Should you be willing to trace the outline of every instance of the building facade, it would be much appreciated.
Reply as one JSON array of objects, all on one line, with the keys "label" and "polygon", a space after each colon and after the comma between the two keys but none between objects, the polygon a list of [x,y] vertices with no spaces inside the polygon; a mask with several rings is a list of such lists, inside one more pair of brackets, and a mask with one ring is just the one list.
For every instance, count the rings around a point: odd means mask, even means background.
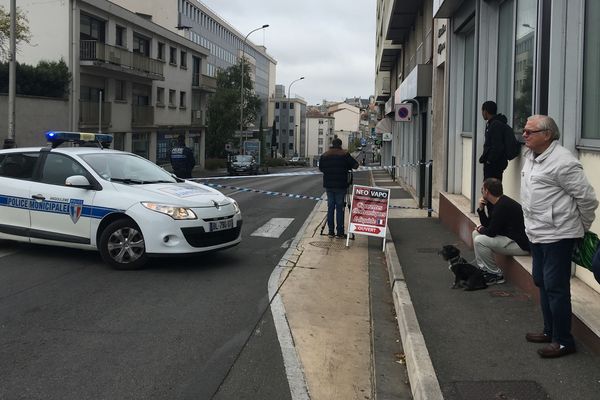
[{"label": "building facade", "polygon": [[305,100],[298,96],[292,98],[288,98],[285,93],[285,85],[276,85],[275,93],[270,100],[270,106],[274,112],[274,126],[276,143],[267,142],[267,147],[272,148],[276,148],[276,153],[281,157],[288,158],[296,156],[303,157],[307,157],[307,139],[306,128],[307,104]]},{"label": "building facade", "polygon": [[249,39],[244,43],[245,35],[238,31],[209,8],[199,1],[195,0],[114,0],[114,2],[132,11],[147,14],[158,24],[183,36],[193,42],[210,50],[206,64],[206,74],[211,77],[215,77],[218,70],[223,70],[235,64],[239,64],[241,57],[244,57],[251,67],[250,75],[254,85],[254,90],[261,100],[261,112],[257,119],[257,125],[253,130],[258,131],[258,125],[262,117],[264,127],[270,127],[273,120],[273,115],[269,113],[268,102],[275,89],[276,67],[276,60],[267,54],[265,47],[253,44]]},{"label": "building facade", "polygon": [[[528,116],[541,113],[553,117],[561,131],[560,143],[579,159],[596,192],[600,195],[600,97],[596,92],[600,79],[600,27],[596,22],[600,16],[600,2],[593,0],[429,0],[419,1],[379,0],[377,4],[376,63],[375,95],[381,111],[379,126],[389,124],[393,139],[383,147],[384,165],[394,164],[399,178],[418,196],[423,181],[421,161],[433,160],[433,195],[440,198],[433,205],[442,221],[468,244],[484,170],[478,161],[483,149],[485,122],[481,115],[481,104],[489,99],[496,102],[500,113],[505,114],[516,135],[520,136]],[[522,157],[516,157],[504,172],[503,183],[505,193],[516,200],[520,199]],[[588,291],[600,292],[600,287],[588,270],[574,265],[574,297],[578,298]],[[397,112],[399,104],[412,105],[411,121],[401,122]],[[591,230],[600,233],[600,210]],[[577,316],[586,314],[585,307],[578,307]]]},{"label": "building facade", "polygon": [[335,119],[334,126],[335,126],[334,135],[342,140],[343,147],[347,149],[351,141],[359,136],[360,128],[361,113],[359,108],[353,105],[343,102],[331,104],[327,108],[327,113]]},{"label": "building facade", "polygon": [[310,165],[315,165],[321,154],[328,150],[334,137],[335,125],[335,119],[322,112],[315,108],[311,108],[307,113],[307,152],[306,157],[309,158]]},{"label": "building facade", "polygon": [[[108,1],[72,0],[56,4],[45,3],[20,6],[27,12],[32,38],[30,45],[23,45],[19,54],[19,62],[34,64],[41,60],[65,60],[72,75],[69,97],[68,124],[64,129],[76,131],[98,131],[114,134],[114,148],[133,152],[161,164],[168,164],[168,151],[178,136],[185,136],[187,144],[193,149],[200,165],[204,164],[205,118],[208,96],[216,87],[216,81],[205,74],[208,50],[146,19]],[[57,127],[39,126],[40,132]]]}]

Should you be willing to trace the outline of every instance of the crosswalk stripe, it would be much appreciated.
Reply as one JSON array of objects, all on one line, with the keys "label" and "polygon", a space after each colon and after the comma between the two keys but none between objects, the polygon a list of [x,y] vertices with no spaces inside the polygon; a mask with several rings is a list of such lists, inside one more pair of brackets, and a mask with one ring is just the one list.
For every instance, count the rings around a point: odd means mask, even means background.
[{"label": "crosswalk stripe", "polygon": [[288,226],[293,222],[294,218],[272,218],[266,223],[251,234],[251,236],[267,237],[272,238],[279,238]]}]

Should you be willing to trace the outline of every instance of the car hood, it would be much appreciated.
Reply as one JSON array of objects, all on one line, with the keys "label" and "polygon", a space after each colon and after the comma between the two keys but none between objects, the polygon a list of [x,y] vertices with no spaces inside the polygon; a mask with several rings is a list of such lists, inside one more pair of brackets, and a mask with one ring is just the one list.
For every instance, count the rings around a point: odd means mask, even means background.
[{"label": "car hood", "polygon": [[137,185],[114,184],[115,188],[120,191],[125,192],[141,201],[159,202],[164,204],[189,207],[213,207],[229,205],[232,201],[220,192],[207,186],[187,181],[186,182],[170,183],[164,183]]}]

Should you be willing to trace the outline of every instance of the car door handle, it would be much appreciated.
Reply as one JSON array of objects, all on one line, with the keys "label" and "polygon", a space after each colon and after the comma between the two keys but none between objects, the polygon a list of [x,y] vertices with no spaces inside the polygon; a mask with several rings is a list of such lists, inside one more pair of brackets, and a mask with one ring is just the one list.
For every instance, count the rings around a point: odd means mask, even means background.
[{"label": "car door handle", "polygon": [[39,194],[37,195],[32,195],[31,197],[36,200],[41,201],[45,200],[45,197],[43,195]]}]

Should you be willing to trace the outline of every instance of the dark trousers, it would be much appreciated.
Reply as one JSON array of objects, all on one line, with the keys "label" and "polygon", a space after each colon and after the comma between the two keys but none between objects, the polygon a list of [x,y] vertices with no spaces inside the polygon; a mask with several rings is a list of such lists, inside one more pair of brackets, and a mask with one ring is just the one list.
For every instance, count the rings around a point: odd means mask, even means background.
[{"label": "dark trousers", "polygon": [[502,178],[504,169],[506,169],[507,165],[506,163],[498,164],[493,163],[491,164],[484,163],[483,167],[484,173],[484,180],[488,178],[496,178],[502,181]]},{"label": "dark trousers", "polygon": [[[326,189],[328,210],[327,208],[327,216],[328,234],[334,234],[335,232],[334,225],[337,229],[337,235],[344,235],[344,201],[346,193],[346,189]],[[335,212],[335,218],[333,217]],[[335,226],[334,223],[334,218],[335,220]]]},{"label": "dark trousers", "polygon": [[540,296],[540,301],[544,322],[544,333],[552,337],[553,341],[565,346],[574,346],[574,340],[571,334],[571,321],[572,313],[570,287],[571,269],[571,258],[575,239],[563,239],[552,243],[531,243],[532,267],[532,274],[535,285],[539,288]]}]

